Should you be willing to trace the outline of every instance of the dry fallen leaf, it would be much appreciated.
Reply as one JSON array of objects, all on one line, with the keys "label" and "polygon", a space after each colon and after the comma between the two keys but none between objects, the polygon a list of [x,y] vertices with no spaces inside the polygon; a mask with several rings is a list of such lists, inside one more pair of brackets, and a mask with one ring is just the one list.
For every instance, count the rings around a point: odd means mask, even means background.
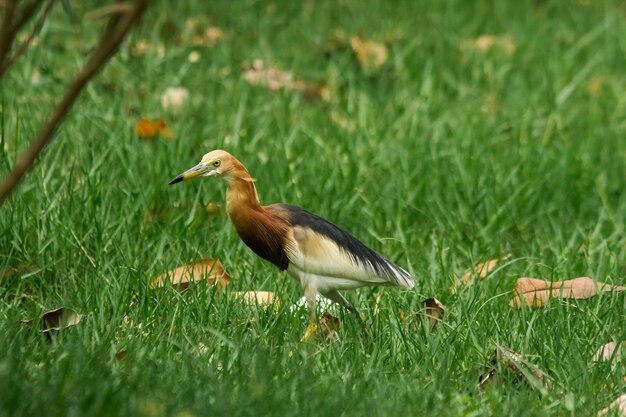
[{"label": "dry fallen leaf", "polygon": [[240,299],[246,304],[253,305],[263,306],[265,307],[274,305],[276,307],[280,305],[280,301],[278,297],[272,292],[266,291],[246,291],[244,292],[234,292],[235,298]]},{"label": "dry fallen leaf", "polygon": [[41,328],[42,332],[46,332],[59,330],[76,325],[80,322],[81,316],[74,310],[62,307],[47,312],[43,314],[40,321],[41,323]]},{"label": "dry fallen leaf", "polygon": [[[61,307],[44,313],[39,320],[39,327],[41,332],[45,335],[47,340],[51,341],[51,336],[55,334],[59,331],[66,328],[71,327],[77,324],[81,321],[81,315],[72,309]],[[20,323],[28,327],[32,326],[34,320],[21,320]]]},{"label": "dry fallen leaf", "polygon": [[149,54],[156,55],[160,58],[164,57],[166,52],[165,45],[161,40],[155,44],[150,44],[146,39],[139,39],[135,44],[131,44],[130,49],[131,54],[138,56],[145,56]]},{"label": "dry fallen leaf", "polygon": [[551,282],[533,278],[524,277],[518,279],[516,285],[514,298],[509,302],[510,306],[519,308],[526,306],[537,308],[543,307],[553,298],[564,298],[583,299],[593,297],[599,292],[614,291],[625,291],[626,287],[622,286],[614,286],[595,281],[588,277],[582,277],[564,281],[556,282]]},{"label": "dry fallen leaf", "polygon": [[478,263],[475,267],[466,270],[462,276],[460,280],[456,279],[454,284],[450,288],[451,293],[455,295],[459,287],[463,285],[467,285],[471,282],[476,278],[483,279],[496,267],[499,262],[509,259],[513,255],[509,253],[501,258],[493,259],[482,263]]},{"label": "dry fallen leaf", "polygon": [[608,406],[597,413],[597,417],[601,417],[611,415],[609,416],[622,417],[626,417],[626,392],[619,397],[615,400]]},{"label": "dry fallen leaf", "polygon": [[512,37],[508,35],[499,36],[489,35],[483,35],[471,40],[465,40],[460,43],[460,50],[466,50],[482,52],[487,52],[497,47],[501,49],[506,55],[512,55],[516,49],[516,45]]},{"label": "dry fallen leaf", "polygon": [[351,37],[350,45],[363,69],[367,72],[371,72],[380,69],[386,62],[388,58],[388,54],[386,46],[384,44],[369,40],[364,40],[358,35]]},{"label": "dry fallen leaf", "polygon": [[171,139],[173,136],[172,132],[167,128],[167,123],[162,119],[157,119],[153,120],[146,118],[141,117],[136,123],[135,126],[135,130],[138,136],[142,138],[152,138],[160,135],[161,136],[167,139]]},{"label": "dry fallen leaf", "polygon": [[204,47],[213,47],[225,38],[226,34],[225,30],[215,25],[211,24],[211,20],[203,16],[187,19],[181,36],[184,43],[189,43],[193,46]]},{"label": "dry fallen leaf", "polygon": [[273,91],[283,90],[296,91],[302,93],[304,97],[312,101],[322,99],[326,101],[330,100],[330,93],[328,88],[325,83],[321,82],[313,83],[307,83],[300,80],[296,80],[291,72],[279,70],[267,65],[261,60],[256,60],[252,63],[252,67],[245,70],[243,76],[246,81],[253,85],[266,87]]},{"label": "dry fallen leaf", "polygon": [[619,342],[619,344],[613,341],[607,343],[598,349],[594,355],[592,360],[595,362],[613,361],[616,362],[620,361],[626,354],[626,341]]},{"label": "dry fallen leaf", "polygon": [[163,109],[166,110],[177,111],[181,109],[189,98],[189,92],[186,88],[180,87],[169,87],[164,92],[161,97],[161,104]]},{"label": "dry fallen leaf", "polygon": [[272,90],[278,90],[282,88],[290,89],[294,89],[294,78],[292,72],[278,70],[271,67],[267,67],[263,61],[259,60],[255,60],[252,65],[252,68],[248,69],[244,72],[244,79],[252,85],[266,86]]},{"label": "dry fallen leaf", "polygon": [[194,46],[203,46],[210,47],[214,46],[219,42],[226,36],[226,32],[222,29],[218,27],[214,26],[209,26],[202,34],[194,36],[192,42]]},{"label": "dry fallen leaf", "polygon": [[334,316],[327,310],[321,317],[319,321],[318,332],[323,335],[326,341],[334,340],[335,341],[339,341],[339,335],[337,331],[339,328],[340,322],[339,318]]},{"label": "dry fallen leaf", "polygon": [[546,388],[547,380],[539,369],[525,360],[521,355],[515,352],[505,345],[501,345],[496,348],[494,355],[485,368],[485,372],[479,377],[479,388],[483,388],[498,381],[503,376],[499,374],[499,367],[505,374],[513,377],[516,382],[522,382],[531,388],[543,393],[547,392]]},{"label": "dry fallen leaf", "polygon": [[168,281],[172,286],[176,286],[179,290],[184,291],[188,288],[190,282],[196,282],[204,280],[208,280],[209,284],[225,288],[229,285],[230,277],[224,270],[220,261],[215,259],[205,259],[195,262],[191,262],[162,274],[158,275],[150,281],[149,288],[163,288]]},{"label": "dry fallen leaf", "polygon": [[445,314],[445,308],[441,302],[435,298],[428,298],[421,303],[422,308],[428,321],[429,329],[432,330],[442,321]]},{"label": "dry fallen leaf", "polygon": [[135,55],[143,56],[147,54],[148,53],[150,49],[150,45],[147,40],[144,39],[140,39],[131,49],[132,53]]}]

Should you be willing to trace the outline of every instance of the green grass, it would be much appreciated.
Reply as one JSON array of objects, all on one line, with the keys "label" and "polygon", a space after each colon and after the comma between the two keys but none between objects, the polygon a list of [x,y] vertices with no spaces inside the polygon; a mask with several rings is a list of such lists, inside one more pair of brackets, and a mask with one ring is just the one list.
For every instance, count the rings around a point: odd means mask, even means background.
[{"label": "green grass", "polygon": [[[513,310],[507,305],[517,277],[526,276],[555,280],[586,276],[623,286],[626,262],[626,144],[626,7],[619,1],[472,2],[250,1],[197,2],[170,9],[165,1],[153,4],[140,30],[86,90],[46,151],[0,213],[0,415],[118,416],[291,415],[490,415],[529,416],[592,415],[624,391],[624,363],[587,367],[595,350],[608,341],[626,339],[626,302],[623,292],[585,300],[555,302],[541,310]],[[367,335],[352,316],[342,312],[338,343],[300,344],[307,319],[288,310],[302,294],[298,284],[255,256],[239,240],[226,215],[207,216],[197,204],[223,203],[224,186],[209,178],[169,188],[168,181],[215,148],[227,149],[249,166],[263,203],[284,202],[300,205],[339,224],[413,273],[418,283],[414,292],[378,287],[347,293],[370,325]],[[44,29],[40,40],[1,81],[0,176],[5,176],[83,61],[101,25],[87,22],[73,28],[59,6]],[[544,397],[508,378],[483,392],[476,387],[481,370],[501,343],[522,354],[552,379],[552,387]],[[183,296],[170,288],[159,292],[147,288],[151,277],[186,262],[209,257],[220,258],[233,280],[225,295],[203,285]],[[298,79],[329,84],[330,102],[309,102],[298,93],[251,86],[243,80],[243,65],[257,59],[293,74]],[[346,42],[330,49],[337,31],[379,41],[391,38],[388,61],[379,71],[365,73]],[[59,306],[72,307],[84,315],[80,324],[59,333],[49,345],[40,333],[17,323]],[[447,306],[446,323],[430,334],[419,325],[406,327],[399,314],[415,315],[423,298],[435,296]],[[485,281],[452,295],[448,287],[468,266],[509,253],[514,255]],[[192,15],[224,29],[227,37],[213,48],[193,47],[182,31]],[[167,119],[175,139],[139,140],[134,133],[135,113]],[[247,290],[274,290],[283,302],[276,313],[242,305],[227,293]],[[176,115],[161,110],[160,95],[169,86],[183,86],[191,92],[188,105]],[[460,47],[482,35],[510,36],[517,49],[510,55],[498,47],[482,52]],[[154,47],[145,57],[132,53],[139,38]],[[375,294],[381,295],[381,313],[374,315]],[[601,90],[592,95],[587,87],[595,78]],[[199,63],[186,59],[192,50],[201,54]],[[126,349],[128,357],[116,362],[115,354]]]}]

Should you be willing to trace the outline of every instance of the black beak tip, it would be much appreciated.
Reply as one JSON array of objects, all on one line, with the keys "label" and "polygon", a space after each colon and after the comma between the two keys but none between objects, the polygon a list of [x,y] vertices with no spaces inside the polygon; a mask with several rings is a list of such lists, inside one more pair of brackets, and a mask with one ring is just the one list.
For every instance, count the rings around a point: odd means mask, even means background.
[{"label": "black beak tip", "polygon": [[184,176],[180,175],[176,177],[169,182],[169,185],[172,185],[183,181],[183,177]]}]

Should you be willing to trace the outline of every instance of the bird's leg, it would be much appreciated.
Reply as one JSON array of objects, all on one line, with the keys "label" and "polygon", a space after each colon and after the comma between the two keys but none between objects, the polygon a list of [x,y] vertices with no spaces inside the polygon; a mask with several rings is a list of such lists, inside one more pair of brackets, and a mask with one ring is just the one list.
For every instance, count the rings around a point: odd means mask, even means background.
[{"label": "bird's leg", "polygon": [[357,319],[366,331],[368,330],[368,326],[365,322],[360,314],[352,304],[341,294],[337,290],[333,290],[326,293],[321,294],[331,300],[342,306],[355,315]]},{"label": "bird's leg", "polygon": [[317,290],[312,286],[310,285],[305,288],[305,296],[309,313],[309,324],[301,341],[305,342],[309,342],[316,336],[318,327],[317,323],[316,312],[316,300]]},{"label": "bird's leg", "polygon": [[340,305],[347,309],[349,311],[358,314],[356,310],[352,304],[341,294],[337,290],[332,290],[322,294],[323,296]]}]

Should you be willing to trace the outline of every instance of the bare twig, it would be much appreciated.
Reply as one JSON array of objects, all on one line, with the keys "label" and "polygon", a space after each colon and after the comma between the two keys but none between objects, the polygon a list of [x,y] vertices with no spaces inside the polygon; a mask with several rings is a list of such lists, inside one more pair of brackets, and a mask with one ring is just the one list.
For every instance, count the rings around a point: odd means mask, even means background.
[{"label": "bare twig", "polygon": [[45,8],[36,23],[28,38],[24,41],[13,55],[3,63],[0,60],[0,79],[4,74],[16,61],[26,50],[34,38],[40,31],[44,23],[56,0],[49,0]]},{"label": "bare twig", "polygon": [[12,30],[13,17],[17,6],[17,0],[7,0],[2,6],[2,24],[0,27],[0,62],[3,62],[10,49],[15,34]]},{"label": "bare twig", "polygon": [[61,100],[57,105],[51,115],[27,150],[21,155],[7,178],[0,186],[0,206],[20,182],[27,170],[31,168],[40,153],[50,141],[53,135],[72,105],[90,80],[97,74],[116,50],[132,26],[138,22],[152,0],[137,0],[133,8],[122,15],[112,17],[110,23],[104,31],[99,44],[82,70],[76,77]]},{"label": "bare twig", "polygon": [[[15,38],[20,30],[31,18],[45,1],[53,1],[51,0],[35,0],[18,10],[18,0],[9,0],[8,3],[9,12],[4,17],[10,16],[6,21],[6,25],[3,29],[2,37],[0,39],[0,62],[4,62],[6,59],[10,51]],[[22,12],[18,17],[18,11]]]},{"label": "bare twig", "polygon": [[29,4],[24,7],[21,15],[13,25],[12,30],[16,32],[20,30],[31,18],[35,14],[37,10],[45,0],[34,0]]}]

